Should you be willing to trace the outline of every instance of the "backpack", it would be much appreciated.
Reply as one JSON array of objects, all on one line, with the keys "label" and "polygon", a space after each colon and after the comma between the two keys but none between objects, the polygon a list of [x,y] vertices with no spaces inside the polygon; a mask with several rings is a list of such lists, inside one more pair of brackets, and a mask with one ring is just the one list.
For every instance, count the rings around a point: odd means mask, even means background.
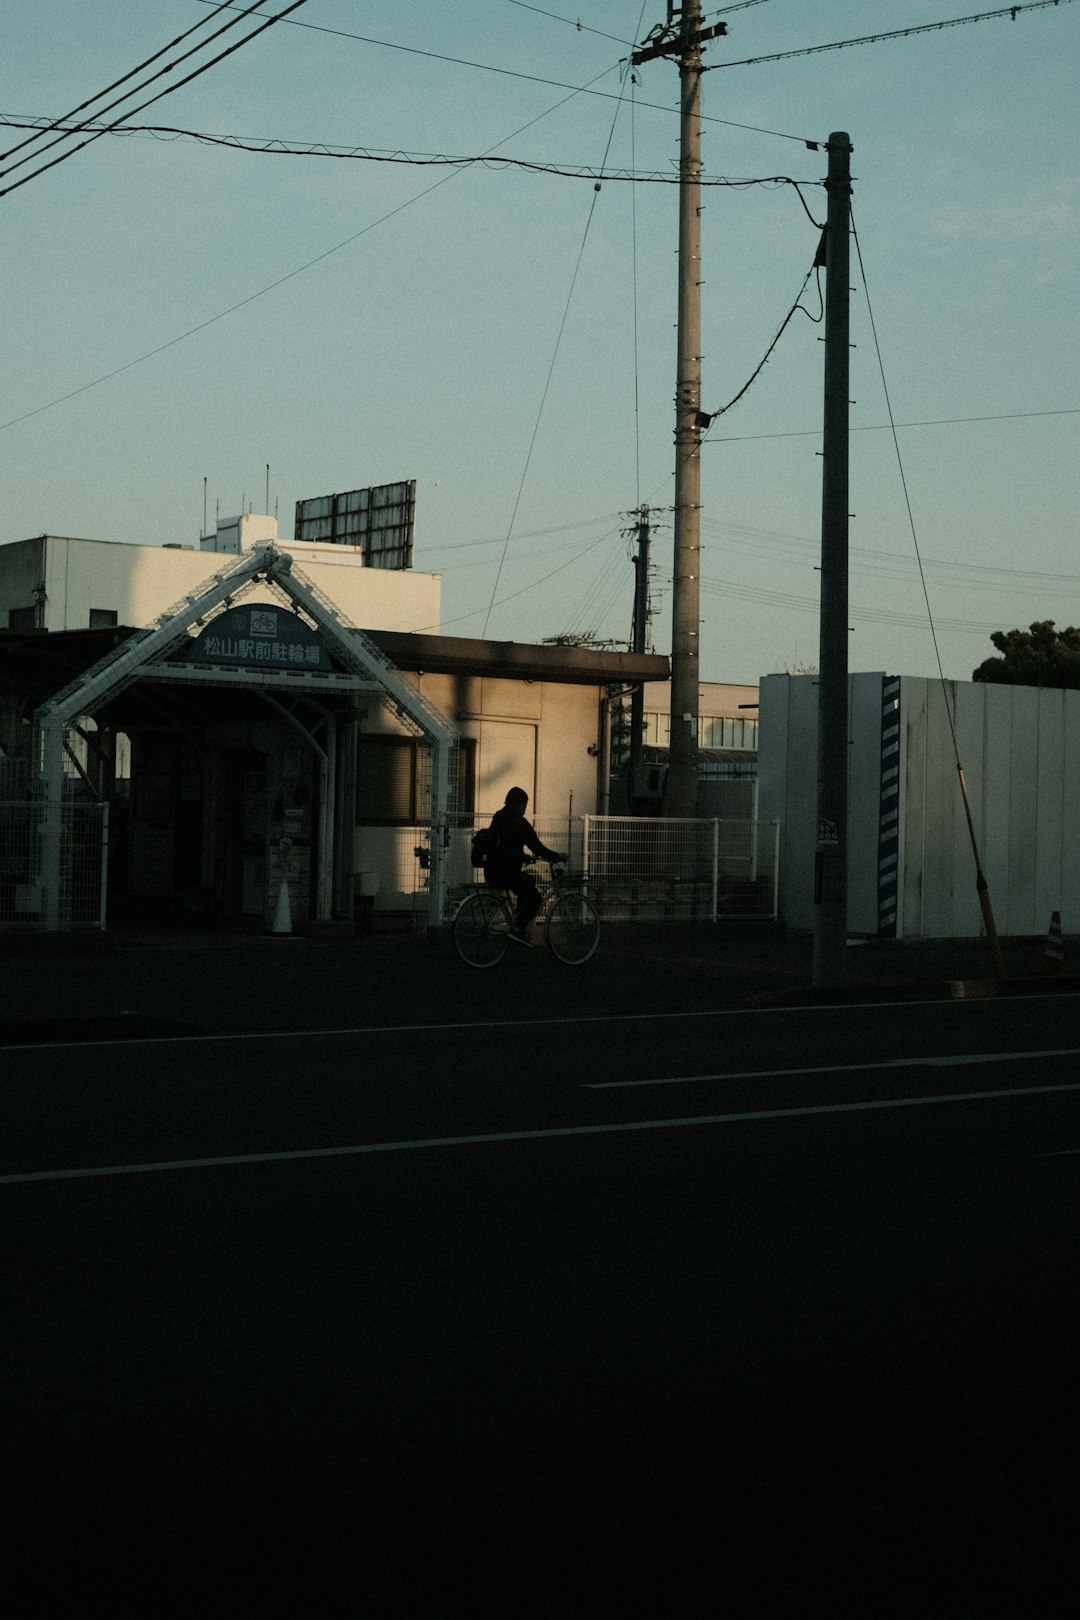
[{"label": "backpack", "polygon": [[497,847],[498,843],[498,838],[493,828],[489,826],[475,830],[471,844],[471,863],[474,868],[484,868]]}]

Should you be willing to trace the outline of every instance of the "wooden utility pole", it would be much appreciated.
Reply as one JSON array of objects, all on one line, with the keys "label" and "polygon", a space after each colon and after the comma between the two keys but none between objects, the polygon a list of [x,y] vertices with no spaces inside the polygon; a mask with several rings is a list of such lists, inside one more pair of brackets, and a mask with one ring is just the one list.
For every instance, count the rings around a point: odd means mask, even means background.
[{"label": "wooden utility pole", "polygon": [[822,246],[826,271],[821,570],[817,776],[817,822],[813,980],[815,986],[837,985],[845,981],[847,921],[847,817],[849,736],[848,687],[849,350],[850,137],[844,132],[833,132],[828,139],[827,220]]},{"label": "wooden utility pole", "polygon": [[661,56],[678,58],[681,92],[679,223],[678,357],[676,386],[674,546],[670,755],[664,802],[665,815],[690,818],[697,812],[700,602],[700,439],[704,421],[701,411],[701,236],[700,219],[702,47],[707,40],[727,32],[725,22],[702,28],[701,0],[687,0],[680,6],[668,0],[668,18],[631,57],[633,65]]}]

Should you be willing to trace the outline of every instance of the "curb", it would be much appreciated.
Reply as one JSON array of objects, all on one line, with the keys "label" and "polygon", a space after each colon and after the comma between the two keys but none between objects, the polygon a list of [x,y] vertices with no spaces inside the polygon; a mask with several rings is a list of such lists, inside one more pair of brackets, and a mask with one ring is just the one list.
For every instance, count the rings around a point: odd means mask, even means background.
[{"label": "curb", "polygon": [[805,985],[789,990],[763,992],[744,998],[738,1005],[748,1008],[766,1008],[770,1006],[854,1005],[862,1003],[886,1001],[985,999],[1046,994],[1080,994],[1080,975],[1053,974],[1000,979],[980,979],[913,981],[884,981],[824,987]]}]

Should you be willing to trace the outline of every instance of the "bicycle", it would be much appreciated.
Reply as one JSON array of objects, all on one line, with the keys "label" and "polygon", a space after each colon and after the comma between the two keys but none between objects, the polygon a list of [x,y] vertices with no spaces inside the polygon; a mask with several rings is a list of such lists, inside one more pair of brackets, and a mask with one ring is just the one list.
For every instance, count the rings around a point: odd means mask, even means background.
[{"label": "bicycle", "polygon": [[[581,965],[593,955],[599,939],[599,920],[595,909],[580,884],[570,879],[561,865],[550,863],[551,885],[534,920],[543,926],[545,943],[559,961],[569,965]],[[512,892],[477,883],[457,907],[452,920],[453,941],[458,954],[468,965],[482,969],[495,966],[507,951],[510,931],[517,926]]]}]

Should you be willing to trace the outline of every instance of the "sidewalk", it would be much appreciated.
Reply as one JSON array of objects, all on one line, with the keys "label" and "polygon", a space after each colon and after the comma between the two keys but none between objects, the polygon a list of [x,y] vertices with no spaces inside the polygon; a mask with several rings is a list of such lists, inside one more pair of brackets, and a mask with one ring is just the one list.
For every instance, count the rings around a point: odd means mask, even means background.
[{"label": "sidewalk", "polygon": [[1065,941],[1065,973],[1046,975],[1042,940],[1003,940],[1007,980],[996,985],[986,942],[975,940],[905,943],[877,941],[848,945],[846,985],[824,993],[812,989],[812,941],[767,924],[606,924],[596,956],[581,968],[565,968],[542,947],[511,954],[492,970],[477,971],[460,962],[449,938],[373,934],[339,937],[162,933],[144,929],[80,935],[0,935],[0,1043],[390,1026],[570,1016],[604,1016],[886,999],[903,1000],[1080,989],[1070,964],[1080,963],[1080,940]]}]

